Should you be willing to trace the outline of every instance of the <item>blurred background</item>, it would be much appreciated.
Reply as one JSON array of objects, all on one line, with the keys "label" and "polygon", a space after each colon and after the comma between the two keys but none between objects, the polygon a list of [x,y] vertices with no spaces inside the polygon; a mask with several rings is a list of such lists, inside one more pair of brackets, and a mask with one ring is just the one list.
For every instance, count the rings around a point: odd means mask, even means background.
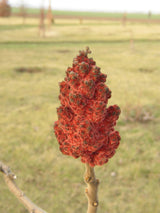
[{"label": "blurred background", "polygon": [[[17,183],[27,196],[42,208],[51,213],[79,213],[86,212],[87,206],[87,200],[84,194],[85,184],[83,180],[85,165],[71,157],[62,155],[53,131],[53,124],[57,120],[56,109],[60,104],[58,99],[59,91],[58,83],[64,79],[67,67],[72,65],[73,58],[88,45],[92,52],[91,56],[96,62],[97,66],[101,67],[101,72],[107,74],[107,84],[112,92],[112,97],[109,101],[108,105],[116,104],[120,106],[122,112],[116,127],[121,135],[121,143],[115,156],[104,166],[95,168],[96,176],[100,179],[99,196],[99,213],[160,213],[160,207],[160,97],[160,5],[158,0],[138,1],[116,0],[108,1],[103,0],[95,1],[87,0],[75,1],[53,0],[35,1],[1,0],[0,5],[0,160],[9,165],[18,177]],[[6,213],[27,212],[24,208],[9,191],[1,175],[0,180],[0,213]]]}]

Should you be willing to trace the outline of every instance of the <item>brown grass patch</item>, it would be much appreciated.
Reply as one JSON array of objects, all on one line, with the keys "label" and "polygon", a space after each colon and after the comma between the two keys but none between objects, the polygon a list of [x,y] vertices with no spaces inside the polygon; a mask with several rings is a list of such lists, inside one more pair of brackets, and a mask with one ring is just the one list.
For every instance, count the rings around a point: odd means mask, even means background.
[{"label": "brown grass patch", "polygon": [[153,114],[152,113],[151,109],[147,108],[149,107],[140,106],[142,105],[137,105],[133,106],[129,104],[127,104],[124,109],[124,117],[125,121],[133,122],[137,122],[144,123],[152,121],[154,118]]},{"label": "brown grass patch", "polygon": [[153,68],[139,68],[139,71],[145,73],[151,73],[155,71],[155,69]]},{"label": "brown grass patch", "polygon": [[16,72],[25,73],[35,73],[42,72],[42,69],[38,67],[20,67],[15,69]]}]

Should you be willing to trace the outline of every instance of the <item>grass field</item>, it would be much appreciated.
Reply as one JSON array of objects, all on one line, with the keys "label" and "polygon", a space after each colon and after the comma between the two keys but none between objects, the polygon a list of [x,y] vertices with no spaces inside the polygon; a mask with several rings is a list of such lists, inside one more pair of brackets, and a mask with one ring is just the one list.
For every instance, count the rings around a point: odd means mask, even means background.
[{"label": "grass field", "polygon": [[[0,19],[0,160],[9,165],[18,177],[17,183],[22,190],[38,205],[50,213],[79,213],[86,212],[87,206],[87,200],[84,194],[85,185],[83,181],[84,165],[80,161],[61,154],[53,132],[53,123],[57,120],[56,109],[59,105],[58,97],[59,91],[58,82],[63,80],[67,67],[72,65],[72,61],[79,51],[89,46],[92,51],[91,57],[96,61],[102,72],[108,75],[107,84],[112,91],[112,97],[108,104],[118,104],[122,111],[121,115],[116,128],[121,134],[121,144],[115,156],[104,166],[95,168],[97,176],[100,180],[99,195],[99,213],[160,213],[160,193],[159,189],[160,181],[160,66],[160,25],[138,24],[132,25],[128,23],[124,28],[119,22],[95,21],[84,20],[82,25],[78,20],[62,20],[56,19],[54,24],[50,30],[46,30],[46,38],[38,37],[38,19],[27,19],[24,26],[20,18],[12,18],[8,19]],[[8,190],[1,175],[0,178],[0,213],[23,213],[27,212],[24,208]],[[41,73],[19,73],[14,70],[20,67],[41,67]]]}]

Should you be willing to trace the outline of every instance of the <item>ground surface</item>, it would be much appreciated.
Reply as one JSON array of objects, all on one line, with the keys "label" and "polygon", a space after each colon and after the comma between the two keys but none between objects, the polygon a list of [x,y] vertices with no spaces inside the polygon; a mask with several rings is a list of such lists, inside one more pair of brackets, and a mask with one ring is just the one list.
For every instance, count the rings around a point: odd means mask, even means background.
[{"label": "ground surface", "polygon": [[[0,19],[0,159],[11,167],[18,177],[18,184],[29,197],[37,204],[50,213],[79,213],[86,212],[87,202],[84,192],[85,185],[83,181],[84,165],[80,161],[63,155],[59,151],[59,147],[52,130],[54,122],[57,118],[56,109],[59,105],[58,96],[59,92],[58,83],[64,78],[66,67],[71,66],[73,58],[77,55],[78,51],[89,45],[92,52],[92,56],[100,67],[102,72],[108,75],[107,84],[113,92],[109,104],[117,104],[121,107],[122,113],[116,128],[120,132],[122,139],[116,154],[107,164],[101,167],[96,167],[96,175],[100,179],[99,196],[99,213],[160,213],[160,195],[159,191],[160,177],[160,76],[160,26],[153,24],[128,24],[124,27],[121,22],[94,21],[84,20],[81,25],[78,19],[69,20],[57,19],[50,30],[46,29],[46,38],[38,37],[38,27],[39,21],[35,19],[27,19],[24,26],[21,18],[11,18],[9,19]],[[26,213],[24,209],[9,191],[0,175],[0,213]],[[33,73],[17,72],[16,69],[22,67],[40,67],[40,72]]]}]

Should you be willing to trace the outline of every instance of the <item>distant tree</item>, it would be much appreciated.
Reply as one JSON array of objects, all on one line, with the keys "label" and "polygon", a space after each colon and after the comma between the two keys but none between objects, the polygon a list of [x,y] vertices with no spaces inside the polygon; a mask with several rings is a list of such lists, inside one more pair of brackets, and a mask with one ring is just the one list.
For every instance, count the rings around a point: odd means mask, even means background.
[{"label": "distant tree", "polygon": [[45,37],[45,12],[43,6],[40,11],[40,17],[39,30],[39,35],[43,37]]},{"label": "distant tree", "polygon": [[3,17],[9,17],[11,14],[11,7],[8,3],[8,0],[1,0],[0,5],[0,16]]},{"label": "distant tree", "polygon": [[20,11],[20,15],[23,19],[23,24],[25,24],[26,16],[27,16],[26,9],[24,3],[24,1],[22,0],[21,2]]},{"label": "distant tree", "polygon": [[49,0],[49,5],[47,15],[48,22],[49,28],[54,22],[54,20],[52,12],[51,4],[51,0]]}]

